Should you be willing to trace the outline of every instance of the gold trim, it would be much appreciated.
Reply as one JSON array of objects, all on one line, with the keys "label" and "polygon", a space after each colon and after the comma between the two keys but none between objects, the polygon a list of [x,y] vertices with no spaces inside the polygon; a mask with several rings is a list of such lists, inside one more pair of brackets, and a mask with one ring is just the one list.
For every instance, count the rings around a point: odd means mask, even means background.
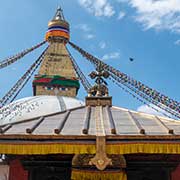
[{"label": "gold trim", "polygon": [[100,179],[107,180],[127,180],[127,176],[125,172],[123,171],[94,171],[96,170],[91,171],[83,170],[78,170],[74,169],[72,170],[71,179],[74,180],[96,180]]},{"label": "gold trim", "polygon": [[158,142],[160,143],[133,143],[115,144],[108,144],[107,147],[107,154],[129,154],[140,153],[161,154],[180,154],[180,143],[162,143]]},{"label": "gold trim", "polygon": [[[80,144],[72,143],[74,144],[62,143],[30,143],[26,144],[20,143],[1,143],[0,146],[0,153],[3,154],[20,154],[18,155],[27,154],[27,155],[34,154],[56,154],[60,153],[65,154],[95,154],[96,152],[96,145],[94,144]],[[123,143],[119,144],[107,144],[106,146],[106,150],[107,154],[129,154],[140,153],[144,153],[155,154],[153,153],[162,154],[180,154],[180,143]]]},{"label": "gold trim", "polygon": [[29,143],[31,144],[0,144],[0,153],[5,154],[17,154],[21,155],[26,154],[26,155],[39,154],[60,154],[58,153],[65,154],[95,154],[96,150],[95,145],[76,144],[55,144],[51,143],[47,144],[35,144]]}]

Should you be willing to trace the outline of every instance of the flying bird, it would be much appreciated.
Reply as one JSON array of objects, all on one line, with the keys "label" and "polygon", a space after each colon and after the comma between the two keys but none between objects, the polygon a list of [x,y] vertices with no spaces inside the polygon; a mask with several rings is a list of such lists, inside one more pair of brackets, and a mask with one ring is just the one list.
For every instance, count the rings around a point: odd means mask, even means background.
[{"label": "flying bird", "polygon": [[134,60],[135,59],[130,57],[129,59],[131,62],[134,61]]}]

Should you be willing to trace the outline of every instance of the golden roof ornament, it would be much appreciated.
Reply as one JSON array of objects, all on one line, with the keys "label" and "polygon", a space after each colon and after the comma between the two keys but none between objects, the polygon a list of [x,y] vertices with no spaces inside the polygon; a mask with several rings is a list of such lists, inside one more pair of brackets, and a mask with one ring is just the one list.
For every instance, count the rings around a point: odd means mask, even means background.
[{"label": "golden roof ornament", "polygon": [[54,20],[61,20],[65,21],[65,18],[64,17],[62,8],[59,6],[58,6],[57,10],[53,19]]},{"label": "golden roof ornament", "polygon": [[100,97],[98,96],[102,97],[105,96],[107,97],[109,95],[106,81],[105,82],[104,77],[106,80],[109,76],[109,73],[107,71],[103,70],[101,63],[97,66],[96,71],[91,72],[89,75],[91,78],[91,79],[95,79],[96,84],[91,88],[89,92],[89,96],[95,96]]},{"label": "golden roof ornament", "polygon": [[107,82],[103,79],[107,79],[109,77],[109,73],[103,69],[101,63],[99,63],[96,69],[97,70],[92,72],[88,75],[92,78],[90,79],[95,79],[95,83],[97,83],[91,88],[90,89],[88,93],[88,97],[86,97],[86,105],[95,106],[112,106],[112,97],[109,96],[108,88],[107,87]]}]

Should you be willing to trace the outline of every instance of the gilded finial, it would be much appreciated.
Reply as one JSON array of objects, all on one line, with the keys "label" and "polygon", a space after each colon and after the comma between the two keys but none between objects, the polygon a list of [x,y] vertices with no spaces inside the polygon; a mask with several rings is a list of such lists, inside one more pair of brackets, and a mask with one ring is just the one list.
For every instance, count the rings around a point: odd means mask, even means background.
[{"label": "gilded finial", "polygon": [[109,72],[105,71],[103,68],[102,63],[99,63],[96,68],[96,71],[91,72],[89,76],[93,79],[95,79],[95,83],[96,83],[93,87],[89,89],[88,96],[86,98],[86,106],[112,106],[112,97],[109,96],[107,85],[106,81],[103,79],[107,79],[109,76]]},{"label": "gilded finial", "polygon": [[45,39],[50,42],[53,41],[59,41],[65,43],[67,43],[69,41],[70,35],[69,28],[69,24],[65,19],[64,17],[62,8],[59,5],[58,7],[55,14],[53,18],[48,24],[48,31],[47,31]]},{"label": "gilded finial", "polygon": [[103,96],[108,96],[108,90],[106,81],[105,82],[104,78],[107,79],[109,77],[109,73],[106,71],[104,71],[101,63],[99,63],[96,69],[96,71],[91,72],[89,76],[92,78],[90,79],[95,79],[96,84],[90,89],[89,94],[91,96],[98,96],[102,97]]},{"label": "gilded finial", "polygon": [[56,20],[61,20],[65,21],[64,14],[63,16],[63,11],[61,7],[61,6],[58,5],[57,10],[55,14],[53,19]]}]

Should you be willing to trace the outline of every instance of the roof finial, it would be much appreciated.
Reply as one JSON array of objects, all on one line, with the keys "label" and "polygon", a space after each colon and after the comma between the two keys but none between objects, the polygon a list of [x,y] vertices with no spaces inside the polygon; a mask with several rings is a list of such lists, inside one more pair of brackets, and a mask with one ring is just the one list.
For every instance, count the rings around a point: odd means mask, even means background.
[{"label": "roof finial", "polygon": [[64,14],[63,16],[63,11],[61,7],[61,6],[58,5],[55,15],[53,19],[56,20],[61,20],[65,21]]},{"label": "roof finial", "polygon": [[100,62],[97,66],[96,71],[91,72],[89,76],[93,79],[95,79],[96,85],[91,88],[89,94],[91,96],[100,96],[100,97],[104,96],[108,96],[108,90],[106,81],[105,82],[104,78],[107,79],[109,77],[109,73],[106,71],[104,71],[101,63]]},{"label": "roof finial", "polygon": [[70,36],[69,27],[70,29],[69,25],[70,24],[66,21],[64,17],[62,8],[59,6],[58,6],[55,14],[52,20],[50,22],[49,20],[48,26],[48,30],[46,34],[45,38],[48,42],[57,41],[61,42],[66,43],[69,41]]},{"label": "roof finial", "polygon": [[97,65],[96,70],[96,71],[91,72],[89,76],[93,79],[95,79],[96,84],[91,88],[90,89],[88,93],[88,97],[86,97],[86,106],[112,106],[112,97],[109,96],[107,85],[106,81],[105,82],[104,78],[107,79],[109,76],[109,72],[105,71],[103,67],[101,62]]}]

